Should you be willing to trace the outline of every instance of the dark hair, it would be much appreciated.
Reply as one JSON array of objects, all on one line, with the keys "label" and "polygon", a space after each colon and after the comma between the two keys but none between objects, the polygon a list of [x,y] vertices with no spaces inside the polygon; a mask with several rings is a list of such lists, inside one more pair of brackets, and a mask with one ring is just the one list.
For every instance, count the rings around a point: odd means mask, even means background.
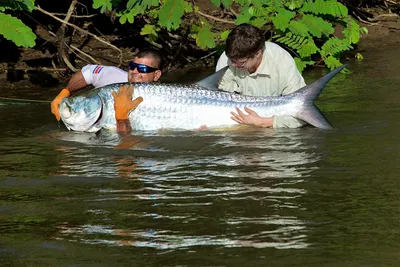
[{"label": "dark hair", "polygon": [[257,51],[263,48],[265,41],[265,37],[263,32],[258,28],[249,24],[242,24],[235,27],[230,33],[226,41],[226,47],[225,49],[227,57],[234,60],[246,58],[253,56]]},{"label": "dark hair", "polygon": [[160,55],[156,50],[151,49],[147,49],[139,52],[135,55],[135,57],[142,58],[146,57],[150,57],[154,60],[156,69],[157,68],[160,69],[162,68],[162,59]]}]

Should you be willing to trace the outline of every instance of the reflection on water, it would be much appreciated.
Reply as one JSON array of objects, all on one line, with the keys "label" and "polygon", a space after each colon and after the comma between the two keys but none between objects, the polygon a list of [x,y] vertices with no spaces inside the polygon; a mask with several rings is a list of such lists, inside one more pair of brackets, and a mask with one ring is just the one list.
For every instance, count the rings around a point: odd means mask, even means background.
[{"label": "reflection on water", "polygon": [[[52,239],[89,244],[99,244],[117,246],[149,247],[159,249],[167,249],[188,248],[194,246],[208,246],[270,248],[307,248],[307,224],[295,216],[286,214],[293,210],[305,209],[298,200],[307,192],[302,187],[305,177],[318,168],[314,164],[319,161],[319,152],[310,152],[310,148],[316,145],[316,139],[311,143],[309,138],[319,131],[308,129],[311,136],[305,137],[297,130],[279,132],[268,130],[258,130],[242,133],[197,133],[149,135],[130,137],[129,143],[135,146],[121,148],[118,146],[125,141],[114,135],[110,136],[89,134],[78,135],[73,133],[63,132],[54,135],[60,140],[80,143],[79,146],[60,145],[56,148],[64,155],[60,161],[58,170],[53,176],[83,176],[87,177],[100,176],[110,178],[126,179],[127,183],[134,180],[134,185],[120,189],[103,187],[97,191],[88,199],[82,199],[90,208],[84,212],[96,217],[98,224],[90,223],[74,224],[67,222],[57,224],[57,232]],[[145,221],[138,224],[128,224],[126,228],[114,221]],[[216,229],[211,234],[205,225]],[[120,207],[137,207],[125,211]],[[241,207],[245,202],[249,209]],[[138,210],[137,206],[147,206]],[[208,214],[212,215],[212,222]]]}]

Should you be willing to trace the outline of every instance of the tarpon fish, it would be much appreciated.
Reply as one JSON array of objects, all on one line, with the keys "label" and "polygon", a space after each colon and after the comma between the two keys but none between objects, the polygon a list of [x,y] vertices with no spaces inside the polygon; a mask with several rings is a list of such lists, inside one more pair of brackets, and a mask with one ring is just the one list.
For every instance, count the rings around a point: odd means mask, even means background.
[{"label": "tarpon fish", "polygon": [[[247,107],[253,110],[263,117],[282,116],[291,116],[300,119],[313,126],[324,129],[331,129],[331,125],[313,102],[319,95],[327,82],[346,66],[341,66],[318,80],[290,94],[282,96],[259,97],[242,95],[223,91],[215,89],[217,82],[226,70],[225,68],[197,83],[188,85],[155,83],[131,83],[134,88],[132,99],[142,97],[143,101],[136,109],[129,114],[129,119],[133,130],[146,131],[163,129],[186,130],[199,129],[203,124],[210,128],[222,128],[237,125],[231,118],[230,111],[235,111],[235,107],[242,108]],[[130,83],[112,84],[83,93],[79,93],[63,100],[60,106],[61,119],[69,130],[85,132],[96,132],[101,129],[116,129],[116,124],[114,106],[113,91],[118,91],[119,87]]]}]

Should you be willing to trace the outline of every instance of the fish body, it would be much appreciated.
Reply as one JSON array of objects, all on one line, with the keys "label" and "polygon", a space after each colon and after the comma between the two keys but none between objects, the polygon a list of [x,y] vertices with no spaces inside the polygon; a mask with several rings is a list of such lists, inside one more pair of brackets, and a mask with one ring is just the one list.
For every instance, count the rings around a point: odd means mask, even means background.
[{"label": "fish body", "polygon": [[300,89],[292,94],[275,97],[261,97],[247,96],[233,93],[210,89],[197,84],[184,85],[178,84],[147,83],[124,83],[112,84],[64,99],[60,106],[61,119],[69,130],[88,132],[95,132],[103,128],[110,129],[116,129],[116,124],[112,92],[118,91],[119,87],[129,84],[135,88],[131,99],[142,97],[143,101],[136,109],[129,114],[130,123],[133,130],[146,131],[164,129],[187,130],[199,129],[203,124],[210,128],[222,128],[237,125],[231,118],[230,112],[234,111],[236,107],[241,108],[247,107],[253,110],[263,117],[282,116],[293,116],[319,128],[328,129],[332,126],[313,103],[320,93],[327,82],[345,67],[342,66],[313,83]]}]

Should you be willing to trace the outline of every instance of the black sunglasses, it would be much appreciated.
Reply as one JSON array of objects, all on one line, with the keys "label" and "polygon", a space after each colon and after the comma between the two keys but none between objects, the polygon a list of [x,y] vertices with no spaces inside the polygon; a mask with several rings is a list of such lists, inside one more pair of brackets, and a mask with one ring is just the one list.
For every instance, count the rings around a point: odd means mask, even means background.
[{"label": "black sunglasses", "polygon": [[143,64],[139,64],[132,61],[130,61],[129,64],[129,69],[133,71],[134,70],[137,68],[139,73],[150,73],[154,72],[159,69],[158,68],[154,68]]}]

